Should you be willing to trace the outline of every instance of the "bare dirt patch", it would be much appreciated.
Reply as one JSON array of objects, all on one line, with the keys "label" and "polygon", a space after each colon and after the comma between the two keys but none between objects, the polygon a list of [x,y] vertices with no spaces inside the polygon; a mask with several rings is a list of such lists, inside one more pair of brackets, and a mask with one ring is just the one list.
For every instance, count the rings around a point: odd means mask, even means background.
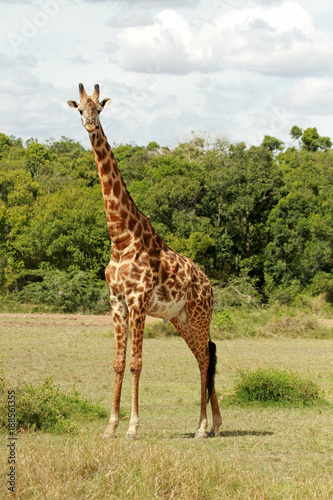
[{"label": "bare dirt patch", "polygon": [[[0,313],[0,323],[8,325],[21,323],[25,324],[31,320],[38,320],[34,323],[42,326],[43,325],[53,323],[65,325],[81,324],[95,326],[112,326],[113,323],[111,315],[95,315],[73,314],[58,314],[36,313]],[[148,316],[146,319],[146,324],[151,324],[161,320]]]}]

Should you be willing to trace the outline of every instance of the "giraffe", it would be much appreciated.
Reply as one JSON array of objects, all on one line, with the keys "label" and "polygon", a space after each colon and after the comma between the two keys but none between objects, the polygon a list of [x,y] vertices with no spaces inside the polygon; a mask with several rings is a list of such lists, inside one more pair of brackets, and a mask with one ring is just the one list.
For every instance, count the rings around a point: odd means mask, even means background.
[{"label": "giraffe", "polygon": [[161,318],[166,322],[170,320],[187,344],[197,360],[200,372],[201,390],[200,419],[195,436],[199,438],[207,437],[207,404],[210,400],[212,411],[212,425],[209,435],[219,436],[219,428],[222,423],[214,382],[216,363],[216,346],[210,339],[209,327],[212,315],[213,297],[211,285],[207,277],[193,261],[169,248],[155,231],[148,218],[137,208],[128,191],[100,122],[99,115],[112,101],[108,98],[99,101],[99,84],[95,85],[93,94],[88,96],[81,82],[79,88],[80,102],[68,101],[70,108],[80,111],[82,123],[89,135],[100,181],[103,196],[108,228],[112,245],[111,259],[105,270],[105,275],[110,289],[110,302],[115,333],[114,362],[113,360],[114,378],[111,414],[104,438],[117,437],[116,430],[119,423],[119,411],[129,328],[131,335],[131,349],[129,366],[132,377],[132,407],[127,437],[133,439],[138,438],[139,416],[139,381],[142,368],[142,353],[143,337],[146,315]]}]

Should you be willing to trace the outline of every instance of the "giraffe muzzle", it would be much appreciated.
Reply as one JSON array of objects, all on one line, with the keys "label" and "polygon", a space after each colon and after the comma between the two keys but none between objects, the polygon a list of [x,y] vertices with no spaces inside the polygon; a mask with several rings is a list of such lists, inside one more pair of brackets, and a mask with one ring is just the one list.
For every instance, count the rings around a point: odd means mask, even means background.
[{"label": "giraffe muzzle", "polygon": [[91,132],[95,130],[98,125],[97,120],[94,118],[86,118],[86,119],[83,124],[85,128],[86,128],[88,132]]}]

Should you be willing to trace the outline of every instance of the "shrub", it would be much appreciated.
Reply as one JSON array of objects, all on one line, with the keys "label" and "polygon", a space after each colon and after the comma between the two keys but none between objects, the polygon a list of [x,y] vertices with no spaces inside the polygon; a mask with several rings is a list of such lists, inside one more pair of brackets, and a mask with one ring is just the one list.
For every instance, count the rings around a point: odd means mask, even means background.
[{"label": "shrub", "polygon": [[170,323],[165,323],[161,321],[155,323],[154,324],[146,325],[144,332],[144,338],[160,338],[173,336],[177,336],[178,334],[174,326]]},{"label": "shrub", "polygon": [[305,380],[296,374],[286,370],[268,369],[262,369],[260,368],[254,371],[241,373],[240,379],[236,385],[232,395],[228,398],[229,402],[248,404],[258,403],[271,404],[280,404],[286,406],[304,406],[324,402],[320,395],[320,389],[315,383],[309,380]]},{"label": "shrub", "polygon": [[311,284],[309,288],[313,295],[318,295],[323,293],[325,299],[328,303],[333,304],[333,274],[324,272],[318,272],[313,279]]},{"label": "shrub", "polygon": [[[34,387],[33,385],[25,382],[21,385],[14,389],[16,397],[16,423],[17,429],[39,430],[57,433],[66,432],[73,432],[76,428],[76,422],[81,419],[90,421],[107,418],[108,413],[105,409],[89,400],[80,397],[79,393],[74,388],[70,394],[66,394],[60,391],[60,387],[53,384],[52,378],[48,378],[41,386]],[[0,406],[0,427],[6,427],[8,422],[7,399],[2,396]],[[2,385],[0,391],[4,395],[7,384],[2,380]]]},{"label": "shrub", "polygon": [[248,277],[241,277],[239,278],[230,279],[227,285],[223,289],[219,286],[214,286],[214,310],[219,313],[229,307],[238,306],[249,308],[258,307],[260,304],[260,296],[258,291],[254,285]]},{"label": "shrub", "polygon": [[71,275],[55,270],[55,271],[46,271],[42,281],[29,283],[22,291],[17,294],[17,297],[20,302],[36,304],[41,304],[50,306],[52,310],[67,313],[84,312],[99,313],[103,313],[110,310],[109,299],[109,292],[108,287],[105,281],[97,280],[88,272],[81,272]]},{"label": "shrub", "polygon": [[222,330],[231,329],[232,329],[232,318],[228,310],[224,310],[223,312],[214,313],[213,320],[218,328]]},{"label": "shrub", "polygon": [[294,302],[301,292],[301,285],[299,281],[295,279],[288,283],[283,283],[271,291],[269,301],[272,304],[276,302],[282,304],[293,304]]}]

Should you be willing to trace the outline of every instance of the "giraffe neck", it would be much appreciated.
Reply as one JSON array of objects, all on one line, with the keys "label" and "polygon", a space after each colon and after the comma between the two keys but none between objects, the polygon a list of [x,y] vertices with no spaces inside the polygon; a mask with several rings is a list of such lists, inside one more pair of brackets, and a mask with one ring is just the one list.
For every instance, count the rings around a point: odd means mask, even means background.
[{"label": "giraffe neck", "polygon": [[101,125],[93,133],[89,134],[101,185],[108,227],[113,249],[121,251],[125,249],[132,241],[133,237],[137,231],[137,226],[141,219],[145,217],[137,208],[128,192],[124,181],[119,170],[111,148],[108,142]]}]

